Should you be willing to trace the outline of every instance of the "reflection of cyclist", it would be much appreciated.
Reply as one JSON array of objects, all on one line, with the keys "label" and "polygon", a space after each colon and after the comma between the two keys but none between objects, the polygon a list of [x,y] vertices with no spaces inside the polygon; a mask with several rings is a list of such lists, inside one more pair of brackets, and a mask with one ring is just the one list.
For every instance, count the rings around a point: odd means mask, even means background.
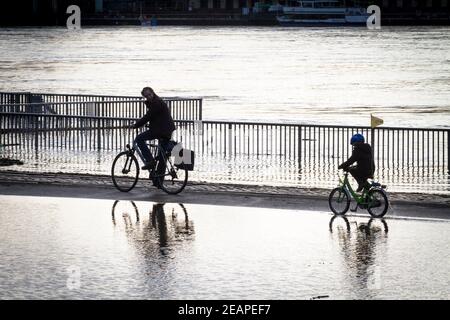
[{"label": "reflection of cyclist", "polygon": [[[368,222],[356,221],[349,222],[345,216],[338,216],[336,215],[331,218],[329,225],[329,232],[337,236],[338,241],[344,260],[346,272],[344,272],[348,278],[348,282],[345,287],[351,288],[351,294],[357,295],[354,298],[376,298],[372,290],[381,285],[381,274],[379,268],[377,268],[378,263],[377,255],[387,243],[388,226],[384,219],[376,219],[370,218]],[[351,228],[355,223],[358,228]],[[343,220],[340,224],[336,221]],[[345,226],[341,223],[345,223]]]},{"label": "reflection of cyclist", "polygon": [[[355,179],[358,183],[358,187],[357,192],[362,191],[364,187],[367,183],[367,178],[372,178],[375,170],[375,165],[373,155],[372,148],[369,144],[365,142],[364,136],[360,134],[356,134],[352,136],[350,143],[353,147],[352,155],[349,159],[340,165],[339,164],[339,169],[343,169],[349,172]],[[357,162],[357,165],[350,167],[354,162]]]},{"label": "reflection of cyclist", "polygon": [[146,99],[145,104],[147,107],[147,111],[145,115],[134,124],[133,128],[138,128],[144,126],[148,121],[149,125],[149,130],[143,132],[138,135],[135,140],[146,162],[143,168],[145,170],[153,168],[155,164],[155,160],[152,155],[145,141],[156,139],[165,139],[170,140],[172,133],[175,129],[174,122],[167,105],[163,100],[154,93],[153,89],[149,87],[144,87],[141,93]]}]

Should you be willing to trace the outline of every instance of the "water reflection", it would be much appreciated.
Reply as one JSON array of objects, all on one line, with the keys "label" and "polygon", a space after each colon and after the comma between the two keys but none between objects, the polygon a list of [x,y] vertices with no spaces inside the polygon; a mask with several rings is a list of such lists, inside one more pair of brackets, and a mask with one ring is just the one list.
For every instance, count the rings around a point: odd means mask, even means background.
[{"label": "water reflection", "polygon": [[[316,212],[229,206],[217,206],[188,204],[185,208],[180,204],[143,202],[99,200],[95,199],[2,196],[0,198],[1,205],[0,252],[0,299],[204,299],[285,299],[320,298],[326,295],[331,299],[424,299],[448,299],[449,277],[449,222],[423,219],[391,219],[384,221],[354,216],[332,218]],[[71,290],[66,287],[68,277],[67,268],[72,266],[81,267],[81,290]]]},{"label": "water reflection", "polygon": [[[122,216],[124,223],[127,228],[132,228],[132,220],[129,212],[122,212]],[[120,203],[120,200],[116,200],[113,205],[112,208],[112,221],[114,225],[117,225],[116,218],[116,208],[119,203]],[[135,216],[136,218],[136,222],[139,222],[139,212],[137,207],[134,201],[129,201],[129,202],[134,209]]]},{"label": "water reflection", "polygon": [[351,221],[345,216],[340,216],[334,215],[329,222],[329,228],[330,234],[337,242],[340,249],[340,253],[346,273],[345,277],[348,283],[354,288],[354,291],[358,296],[354,298],[372,298],[376,297],[376,292],[381,289],[383,285],[381,277],[382,271],[379,266],[382,261],[377,261],[384,256],[387,245],[389,227],[385,219],[375,219],[371,218],[366,221],[359,218]]},{"label": "water reflection", "polygon": [[132,240],[138,250],[143,252],[145,255],[156,250],[155,243],[159,249],[160,254],[166,256],[183,241],[193,240],[194,233],[194,226],[193,221],[189,219],[188,211],[183,204],[176,204],[154,203],[149,212],[148,219],[144,217],[141,220],[141,215],[137,205],[134,201],[124,201],[116,200],[112,207],[112,220],[114,227],[123,228],[128,237]]},{"label": "water reflection", "polygon": [[183,204],[179,204],[184,219],[180,221],[177,216],[180,210],[175,210],[178,208],[172,207],[169,221],[167,221],[164,209],[165,204],[158,203],[153,205],[151,212],[150,210],[151,224],[152,228],[157,229],[159,237],[159,244],[161,248],[161,253],[166,254],[166,249],[170,246],[171,241],[175,240],[180,241],[193,239],[191,237],[194,233],[193,223],[189,219],[187,211]]}]

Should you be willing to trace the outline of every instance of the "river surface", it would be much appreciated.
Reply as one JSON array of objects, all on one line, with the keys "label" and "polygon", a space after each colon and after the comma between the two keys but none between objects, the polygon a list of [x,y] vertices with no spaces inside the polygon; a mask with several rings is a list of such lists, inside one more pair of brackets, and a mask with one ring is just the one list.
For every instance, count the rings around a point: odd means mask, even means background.
[{"label": "river surface", "polygon": [[41,197],[0,196],[2,207],[0,214],[0,299],[309,299],[320,296],[325,299],[450,299],[450,252],[448,246],[450,231],[448,220],[388,218],[384,220],[370,220],[368,216],[336,218],[325,212],[202,205],[81,199]]},{"label": "river surface", "polygon": [[[203,119],[356,125],[368,125],[371,113],[384,119],[387,126],[450,128],[450,27],[385,27],[380,31],[370,31],[364,28],[198,27],[89,27],[73,33],[63,28],[0,28],[0,91],[17,91],[125,95],[138,95],[143,86],[150,85],[162,96],[204,96]],[[336,163],[297,163],[272,154],[254,159],[239,157],[225,157],[199,158],[190,180],[220,182],[265,184],[331,188],[336,184],[337,176]],[[1,168],[43,172],[77,172],[109,174],[112,160],[117,152],[66,150],[60,149],[53,141],[48,148],[41,148],[31,151],[21,146],[7,145],[0,149],[0,156],[19,159],[25,162],[25,166]],[[442,169],[443,157],[440,169],[419,167],[394,169],[378,165],[377,177],[393,191],[405,191],[449,193],[449,175]]]},{"label": "river surface", "polygon": [[63,28],[0,28],[0,91],[29,91],[34,92],[138,95],[143,86],[152,86],[160,96],[204,96],[204,119],[214,119],[358,125],[369,125],[370,112],[383,118],[388,126],[427,127],[448,127],[450,123],[450,27],[385,27],[380,31],[370,31],[365,28],[202,27],[87,27],[78,32],[71,32]]}]

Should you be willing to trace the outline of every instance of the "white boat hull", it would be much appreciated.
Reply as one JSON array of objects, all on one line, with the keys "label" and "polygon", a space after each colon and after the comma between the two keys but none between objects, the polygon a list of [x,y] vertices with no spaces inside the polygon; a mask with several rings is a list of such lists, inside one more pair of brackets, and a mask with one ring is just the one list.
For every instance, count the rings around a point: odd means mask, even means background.
[{"label": "white boat hull", "polygon": [[[301,26],[308,25],[326,26],[347,25],[365,25],[369,16],[364,8],[350,7],[316,7],[294,6],[284,6],[282,10],[283,14],[281,16],[277,16],[277,20],[280,25],[297,25]],[[316,1],[320,3],[321,1]]]}]

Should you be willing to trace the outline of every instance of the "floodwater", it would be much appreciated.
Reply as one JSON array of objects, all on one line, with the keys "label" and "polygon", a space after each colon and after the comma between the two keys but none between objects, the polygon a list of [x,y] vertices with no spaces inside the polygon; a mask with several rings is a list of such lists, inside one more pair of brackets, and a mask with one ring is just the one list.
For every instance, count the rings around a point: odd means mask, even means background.
[{"label": "floodwater", "polygon": [[387,126],[426,127],[448,127],[450,122],[450,27],[385,27],[376,32],[361,28],[206,27],[129,27],[84,28],[79,32],[70,32],[64,28],[0,28],[0,91],[11,91],[138,95],[142,86],[151,85],[161,96],[200,96],[205,98],[204,119],[214,119],[357,125],[368,125],[371,112],[383,118]]},{"label": "floodwater", "polygon": [[300,210],[287,210],[182,204],[79,199],[0,196],[2,207],[0,214],[0,299],[56,299],[61,298],[110,299],[309,299],[320,296],[331,299],[450,299],[450,251],[447,246],[450,239],[450,226],[448,220],[402,219],[370,220],[368,216],[337,218],[325,213]]}]

